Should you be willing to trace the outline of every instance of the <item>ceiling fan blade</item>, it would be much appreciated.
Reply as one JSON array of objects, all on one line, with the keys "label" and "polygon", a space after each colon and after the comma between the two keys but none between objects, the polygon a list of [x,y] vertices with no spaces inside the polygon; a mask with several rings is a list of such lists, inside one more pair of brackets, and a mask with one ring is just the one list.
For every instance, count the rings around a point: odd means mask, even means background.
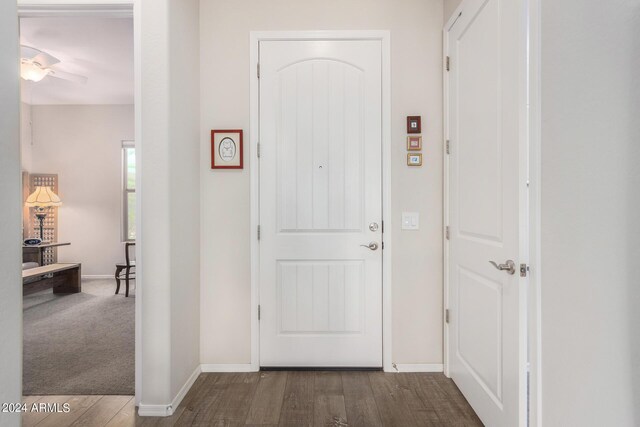
[{"label": "ceiling fan blade", "polygon": [[43,52],[35,48],[29,46],[23,45],[20,46],[21,50],[20,52],[21,58],[30,59],[31,59],[35,57],[39,54]]},{"label": "ceiling fan blade", "polygon": [[61,62],[57,58],[45,52],[35,48],[25,45],[21,45],[21,58],[29,59],[40,64],[42,67],[47,68],[55,64]]},{"label": "ceiling fan blade", "polygon": [[52,68],[49,76],[73,82],[83,84],[87,84],[88,78],[84,76],[74,74],[56,70]]},{"label": "ceiling fan blade", "polygon": [[41,52],[33,58],[32,61],[38,63],[44,68],[48,68],[55,64],[59,63],[61,61],[46,52]]}]

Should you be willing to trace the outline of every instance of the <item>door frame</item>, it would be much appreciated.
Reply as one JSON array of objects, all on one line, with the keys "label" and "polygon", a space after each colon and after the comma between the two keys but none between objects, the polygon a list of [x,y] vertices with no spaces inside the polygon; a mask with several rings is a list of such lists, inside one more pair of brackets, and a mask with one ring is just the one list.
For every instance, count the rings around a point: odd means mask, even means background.
[{"label": "door frame", "polygon": [[251,370],[260,370],[259,343],[260,343],[258,314],[260,278],[260,250],[257,232],[260,216],[259,206],[260,184],[259,163],[257,159],[257,148],[259,133],[259,80],[258,75],[259,41],[350,40],[381,40],[382,68],[382,219],[384,225],[384,232],[383,236],[384,246],[382,266],[382,343],[383,369],[387,372],[394,371],[392,364],[392,323],[391,315],[392,277],[391,273],[392,245],[391,232],[392,228],[391,205],[391,78],[390,55],[390,31],[373,30],[369,31],[250,31],[250,56],[249,64],[250,86],[250,163],[250,209],[251,285],[251,302],[250,306],[251,326]]},{"label": "door frame", "polygon": [[[117,18],[132,18],[134,27],[133,41],[134,55],[134,131],[136,154],[136,170],[142,170],[142,143],[141,130],[142,126],[141,107],[141,19],[140,0],[76,0],[71,2],[67,0],[55,0],[50,3],[45,3],[29,0],[18,0],[18,18],[27,17],[94,17]],[[134,393],[135,406],[140,407],[142,392],[142,303],[143,299],[142,238],[142,182],[140,174],[136,174],[136,191],[138,195],[136,199],[136,227],[137,233],[135,254],[138,261],[135,304],[134,325],[135,336],[134,361],[135,380]]]},{"label": "door frame", "polygon": [[[527,64],[520,72],[521,101],[520,117],[526,124],[521,127],[520,151],[526,157],[519,160],[525,172],[520,174],[521,183],[525,182],[529,194],[519,194],[521,216],[525,217],[523,224],[526,229],[520,231],[526,238],[524,242],[520,242],[521,262],[526,261],[528,268],[525,310],[526,324],[521,331],[527,335],[528,372],[527,381],[528,412],[523,423],[532,426],[541,426],[542,419],[541,376],[541,260],[540,252],[541,232],[541,194],[540,190],[541,178],[541,93],[540,49],[541,41],[540,10],[541,0],[521,0],[523,9],[523,31],[518,38],[521,47],[520,60]],[[446,63],[449,47],[449,32],[461,15],[465,0],[463,0],[443,27],[443,116],[444,120],[443,145],[449,138],[449,83]],[[443,277],[444,281],[443,300],[443,349],[444,373],[450,378],[449,365],[449,329],[446,319],[446,310],[449,306],[449,242],[446,237],[446,228],[443,232]],[[443,221],[445,226],[449,224],[450,213],[449,182],[449,157],[447,151],[443,149]]]}]

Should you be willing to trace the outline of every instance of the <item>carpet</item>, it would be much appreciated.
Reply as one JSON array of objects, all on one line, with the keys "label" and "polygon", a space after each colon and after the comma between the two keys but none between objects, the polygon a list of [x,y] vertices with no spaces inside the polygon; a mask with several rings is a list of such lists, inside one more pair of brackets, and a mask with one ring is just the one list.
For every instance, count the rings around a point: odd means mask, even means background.
[{"label": "carpet", "polygon": [[124,298],[124,282],[119,295],[115,295],[115,281],[111,279],[89,280],[82,281],[82,293],[53,295],[52,289],[24,296],[23,303],[24,324],[23,371],[23,395],[30,395],[133,395],[135,378],[134,357],[135,341],[134,336],[135,290],[131,290],[129,298]]}]

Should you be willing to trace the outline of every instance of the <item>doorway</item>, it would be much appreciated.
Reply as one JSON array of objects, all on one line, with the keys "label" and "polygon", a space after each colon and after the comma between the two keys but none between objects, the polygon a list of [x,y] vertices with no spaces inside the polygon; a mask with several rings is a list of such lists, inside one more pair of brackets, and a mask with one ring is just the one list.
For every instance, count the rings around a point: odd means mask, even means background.
[{"label": "doorway", "polygon": [[264,34],[255,40],[259,71],[256,88],[259,137],[259,170],[255,177],[256,198],[252,209],[259,233],[254,243],[254,280],[259,316],[253,326],[259,330],[259,357],[253,361],[261,367],[342,367],[381,368],[383,364],[383,308],[385,304],[384,264],[390,253],[382,250],[389,237],[384,233],[385,151],[385,109],[384,41],[379,37],[357,37],[357,32],[343,39],[337,34]]},{"label": "doorway", "polygon": [[[122,273],[122,287],[115,285],[116,264],[135,260],[135,225],[138,221],[135,194],[136,171],[133,58],[133,6],[126,5],[75,5],[19,6],[23,46],[68,41],[72,51],[42,45],[43,55],[61,61],[51,65],[50,75],[67,76],[66,82],[46,81],[54,78],[46,75],[42,81],[31,83],[22,100],[30,103],[29,114],[35,143],[39,133],[42,146],[48,145],[46,155],[39,155],[35,149],[31,155],[34,172],[54,171],[60,181],[55,183],[64,204],[58,211],[61,223],[60,239],[71,243],[59,250],[59,262],[67,262],[71,256],[81,267],[82,292],[26,303],[31,311],[45,311],[45,315],[24,313],[25,394],[47,395],[60,404],[63,397],[76,403],[85,401],[97,409],[107,406],[130,412],[134,407],[136,330],[139,326],[136,320],[138,302],[135,279],[126,284]],[[51,323],[47,330],[54,330],[59,338],[55,348],[46,342],[54,339],[50,332],[43,337],[43,327],[33,328],[34,322]],[[100,244],[101,250],[88,250],[83,244],[92,240]],[[105,204],[97,208],[91,195],[98,195]],[[74,360],[74,363],[52,364],[50,360]],[[21,59],[32,51],[22,48]],[[46,310],[49,304],[57,304],[56,310]],[[52,90],[41,90],[43,84]],[[74,375],[65,377],[64,370]],[[93,161],[100,165],[90,168]],[[92,208],[94,215],[86,215]]]}]

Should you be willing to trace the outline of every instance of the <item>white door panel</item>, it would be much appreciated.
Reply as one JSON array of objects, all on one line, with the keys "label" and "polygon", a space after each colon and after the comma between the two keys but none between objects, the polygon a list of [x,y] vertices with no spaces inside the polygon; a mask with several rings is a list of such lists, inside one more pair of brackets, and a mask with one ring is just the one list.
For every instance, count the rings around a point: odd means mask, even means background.
[{"label": "white door panel", "polygon": [[[520,1],[484,0],[464,0],[462,14],[448,33],[448,55],[450,59],[448,106],[450,150],[449,161],[449,213],[450,231],[448,275],[449,279],[449,367],[451,376],[484,423],[489,426],[517,426],[526,421],[525,364],[526,360],[525,307],[524,303],[526,280],[520,277],[518,265],[523,258],[520,248],[522,211],[519,193],[527,189],[522,187],[520,149],[522,123],[519,118],[523,107],[520,88],[523,83],[520,73],[524,68],[520,47]],[[503,263],[512,259],[517,267],[514,275],[498,270],[488,262]]]},{"label": "white door panel", "polygon": [[[260,366],[382,366],[382,274],[381,227],[373,232],[368,227],[371,222],[381,223],[381,43],[377,41],[266,41],[260,42],[260,221],[261,229],[260,252]],[[360,246],[374,241],[380,246],[376,251]]]}]

